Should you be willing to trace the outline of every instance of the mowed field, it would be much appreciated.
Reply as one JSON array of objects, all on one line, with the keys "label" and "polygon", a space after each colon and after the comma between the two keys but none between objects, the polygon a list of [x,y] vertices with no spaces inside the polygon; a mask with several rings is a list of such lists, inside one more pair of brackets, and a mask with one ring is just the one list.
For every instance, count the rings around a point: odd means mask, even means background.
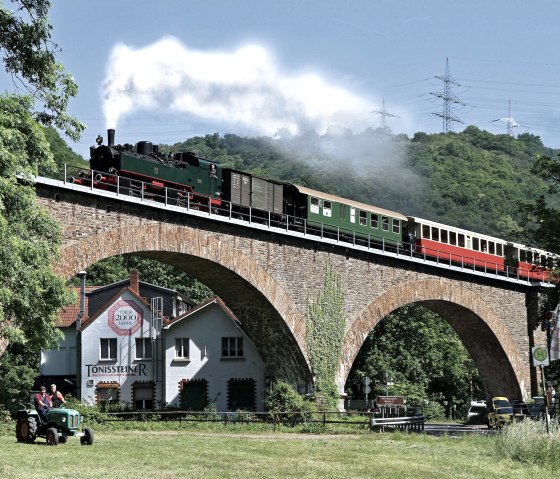
[{"label": "mowed field", "polygon": [[492,437],[436,437],[421,435],[394,434],[316,435],[311,434],[166,431],[96,431],[94,446],[81,446],[78,439],[70,437],[66,444],[50,447],[40,438],[33,444],[16,443],[15,436],[0,435],[0,475],[1,479],[15,478],[36,479],[53,478],[207,478],[376,478],[399,479],[431,478],[478,479],[506,478],[513,479],[559,477],[550,471],[500,458],[493,452]]}]

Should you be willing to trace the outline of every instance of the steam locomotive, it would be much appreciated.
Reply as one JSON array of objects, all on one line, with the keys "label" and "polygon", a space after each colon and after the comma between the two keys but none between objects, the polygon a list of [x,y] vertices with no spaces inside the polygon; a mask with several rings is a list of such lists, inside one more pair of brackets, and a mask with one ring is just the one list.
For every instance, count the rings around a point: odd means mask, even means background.
[{"label": "steam locomotive", "polygon": [[96,138],[97,146],[90,147],[90,170],[72,178],[72,182],[155,200],[221,214],[290,227],[323,237],[348,241],[370,247],[403,250],[445,263],[519,277],[533,281],[547,281],[558,257],[548,252],[465,230],[350,200],[289,183],[270,180],[231,168],[224,167],[219,163],[198,157],[190,152],[167,154],[160,152],[158,146],[148,141],[121,145],[115,145],[115,130],[109,129],[107,146],[101,137]]}]

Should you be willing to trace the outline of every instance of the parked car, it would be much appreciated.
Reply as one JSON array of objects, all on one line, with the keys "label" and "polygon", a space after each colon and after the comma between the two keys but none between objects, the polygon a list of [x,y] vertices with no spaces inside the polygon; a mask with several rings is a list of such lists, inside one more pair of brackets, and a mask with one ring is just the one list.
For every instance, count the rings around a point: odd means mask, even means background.
[{"label": "parked car", "polygon": [[507,397],[493,397],[491,401],[487,415],[487,424],[489,429],[495,428],[499,428],[512,423],[514,415],[513,408]]},{"label": "parked car", "polygon": [[483,424],[485,421],[487,409],[486,401],[481,400],[479,401],[472,401],[467,413],[467,424]]}]

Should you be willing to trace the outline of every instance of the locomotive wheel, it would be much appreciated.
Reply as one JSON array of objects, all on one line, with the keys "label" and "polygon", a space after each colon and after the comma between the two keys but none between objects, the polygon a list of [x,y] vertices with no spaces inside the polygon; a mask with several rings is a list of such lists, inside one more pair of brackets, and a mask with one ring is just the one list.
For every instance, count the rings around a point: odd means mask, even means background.
[{"label": "locomotive wheel", "polygon": [[26,442],[31,443],[35,441],[37,433],[37,420],[33,417],[19,419],[16,426],[16,436],[18,442]]},{"label": "locomotive wheel", "polygon": [[56,428],[50,428],[47,430],[46,439],[47,445],[51,445],[54,446],[58,445],[59,440],[58,436],[58,432]]}]

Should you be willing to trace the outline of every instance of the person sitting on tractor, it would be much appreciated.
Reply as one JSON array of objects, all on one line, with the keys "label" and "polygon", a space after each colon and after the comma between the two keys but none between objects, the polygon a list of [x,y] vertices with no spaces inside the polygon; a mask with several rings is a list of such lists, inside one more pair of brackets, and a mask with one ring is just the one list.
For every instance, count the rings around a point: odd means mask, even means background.
[{"label": "person sitting on tractor", "polygon": [[49,396],[46,392],[46,387],[41,385],[41,392],[35,395],[35,406],[38,412],[40,419],[45,422],[47,421],[47,414],[48,410],[52,407],[52,404]]},{"label": "person sitting on tractor", "polygon": [[55,384],[51,384],[51,393],[50,397],[51,403],[53,408],[58,408],[62,406],[65,402],[64,398],[61,392],[56,390],[56,386]]}]

